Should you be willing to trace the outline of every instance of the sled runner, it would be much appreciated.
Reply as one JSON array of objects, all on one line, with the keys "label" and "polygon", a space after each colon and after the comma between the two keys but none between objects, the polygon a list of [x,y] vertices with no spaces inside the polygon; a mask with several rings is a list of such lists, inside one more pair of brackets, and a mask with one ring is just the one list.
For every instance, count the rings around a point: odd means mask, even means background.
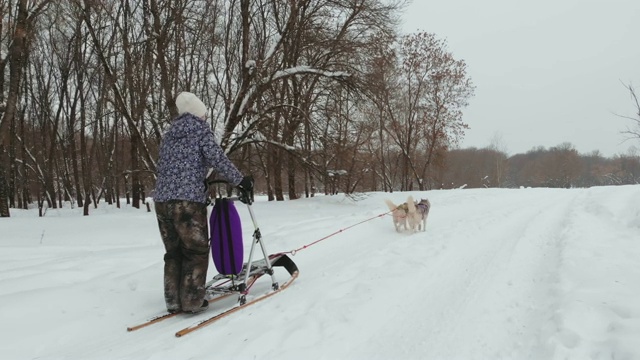
[{"label": "sled runner", "polygon": [[[213,280],[221,280],[223,283],[219,285],[213,285],[207,289],[208,293],[213,295],[210,301],[215,301],[220,297],[224,298],[235,293],[240,295],[236,305],[175,333],[175,337],[180,337],[213,323],[225,317],[272,296],[285,289],[297,278],[299,272],[294,262],[285,254],[274,254],[269,256],[269,259],[254,262],[250,267],[248,266],[251,262],[247,263],[243,269],[243,274],[238,275],[241,279],[244,275],[245,280],[238,284],[229,283],[229,279],[224,279],[225,275],[217,275]],[[269,274],[272,280],[271,291],[249,298],[249,291],[256,281],[265,274]],[[290,276],[284,283],[280,284],[275,281],[273,268],[282,267],[288,272]],[[247,268],[252,269],[246,273]]]},{"label": "sled runner", "polygon": [[[206,298],[212,306],[207,310],[194,316],[209,313],[224,299],[238,294],[238,299],[235,305],[221,309],[213,315],[177,332],[175,337],[180,337],[203,327],[209,325],[222,318],[274,295],[288,287],[297,277],[299,272],[295,263],[284,253],[268,254],[252,209],[252,195],[241,191],[238,197],[219,197],[215,200],[215,204],[210,217],[211,245],[212,258],[219,274],[215,275],[206,285]],[[252,221],[254,230],[247,262],[243,262],[244,252],[242,237],[242,228],[239,215],[233,203],[238,200],[246,204]],[[165,313],[150,319],[136,326],[128,327],[126,331],[133,331],[176,316],[182,313]],[[250,293],[252,287],[265,275],[269,275],[271,282],[269,290],[256,294]],[[282,284],[276,280],[276,273],[275,269],[285,269],[288,277]],[[262,254],[254,258],[256,251],[257,246]],[[208,184],[227,182],[215,180]]]}]

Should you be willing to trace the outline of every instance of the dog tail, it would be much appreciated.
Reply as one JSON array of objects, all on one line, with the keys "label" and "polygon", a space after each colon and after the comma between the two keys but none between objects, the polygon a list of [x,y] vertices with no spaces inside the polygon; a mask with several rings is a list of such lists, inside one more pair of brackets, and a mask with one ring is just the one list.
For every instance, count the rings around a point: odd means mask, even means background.
[{"label": "dog tail", "polygon": [[415,203],[412,196],[409,196],[407,199],[407,203],[408,213],[411,214],[415,214],[417,210],[416,207]]},{"label": "dog tail", "polygon": [[384,199],[384,200],[388,207],[390,211],[393,211],[397,209],[397,207],[392,201],[388,199]]}]

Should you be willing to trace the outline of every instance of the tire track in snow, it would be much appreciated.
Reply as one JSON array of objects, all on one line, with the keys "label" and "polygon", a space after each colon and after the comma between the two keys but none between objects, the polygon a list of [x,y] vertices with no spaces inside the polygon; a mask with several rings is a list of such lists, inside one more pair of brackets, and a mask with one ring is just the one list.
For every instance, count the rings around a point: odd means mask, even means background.
[{"label": "tire track in snow", "polygon": [[[437,229],[449,232],[446,238],[433,233],[431,241],[438,242],[443,250],[434,257],[428,258],[432,265],[415,275],[422,279],[420,286],[407,296],[409,309],[414,306],[428,307],[430,316],[423,319],[412,318],[410,311],[394,313],[387,321],[406,321],[407,332],[421,334],[422,340],[415,342],[416,336],[405,336],[384,331],[378,340],[396,343],[397,355],[416,353],[416,349],[422,349],[428,358],[506,358],[525,353],[533,359],[544,358],[552,351],[545,344],[552,331],[558,266],[563,232],[573,202],[579,191],[561,191],[554,197],[545,197],[540,200],[528,193],[523,196],[513,196],[509,204],[492,204],[488,196],[486,207],[483,201],[469,204],[466,217],[468,222],[489,224],[473,234],[458,231],[456,227],[446,228],[446,219],[437,219],[442,222]],[[502,329],[502,333],[490,333],[488,329]],[[453,218],[448,224],[455,224],[459,218]],[[384,352],[389,347],[383,346],[378,351]]]},{"label": "tire track in snow", "polygon": [[555,351],[551,359],[630,359],[640,352],[637,339],[640,332],[640,307],[637,300],[637,286],[640,276],[637,263],[640,256],[637,246],[638,223],[640,192],[637,186],[587,189],[574,208],[570,223],[565,234],[565,246],[560,265],[559,298],[554,319],[555,330],[549,340]]}]

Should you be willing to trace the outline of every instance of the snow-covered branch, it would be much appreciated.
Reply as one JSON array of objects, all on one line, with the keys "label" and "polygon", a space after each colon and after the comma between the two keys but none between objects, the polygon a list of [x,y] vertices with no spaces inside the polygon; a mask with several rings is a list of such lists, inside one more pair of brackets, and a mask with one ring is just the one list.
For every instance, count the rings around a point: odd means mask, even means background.
[{"label": "snow-covered branch", "polygon": [[281,70],[276,72],[272,75],[270,79],[265,81],[265,83],[287,77],[292,76],[310,74],[315,74],[327,77],[343,79],[351,76],[348,72],[340,71],[331,71],[319,69],[314,68],[309,66],[304,65]]}]

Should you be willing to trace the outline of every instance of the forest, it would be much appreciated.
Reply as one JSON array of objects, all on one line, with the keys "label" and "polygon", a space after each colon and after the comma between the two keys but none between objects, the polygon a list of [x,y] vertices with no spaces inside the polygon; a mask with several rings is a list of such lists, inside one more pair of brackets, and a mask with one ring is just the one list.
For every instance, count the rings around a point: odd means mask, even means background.
[{"label": "forest", "polygon": [[59,0],[0,0],[0,217],[10,216],[10,208],[55,208],[67,203],[83,208],[86,216],[99,202],[118,203],[124,199],[138,209],[153,193],[158,146],[177,111],[174,99],[181,90],[196,93],[209,108],[208,121],[220,145],[243,173],[255,176],[257,192],[279,201],[322,194],[442,189],[466,187],[582,187],[639,183],[640,177],[640,156],[635,152],[606,159],[597,152],[580,155],[569,142],[510,156],[497,143],[482,149],[461,149],[459,145],[468,127],[462,115],[476,89],[464,61],[448,50],[446,41],[431,32],[401,33],[397,28],[405,1],[365,0]]}]

